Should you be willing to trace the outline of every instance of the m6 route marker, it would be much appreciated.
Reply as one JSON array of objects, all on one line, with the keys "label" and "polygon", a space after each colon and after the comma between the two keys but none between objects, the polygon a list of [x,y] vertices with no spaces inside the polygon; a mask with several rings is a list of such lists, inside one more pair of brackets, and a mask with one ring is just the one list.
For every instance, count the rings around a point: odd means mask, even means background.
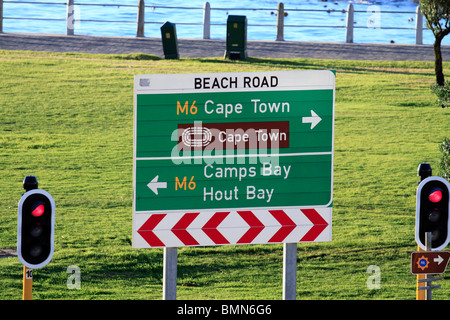
[{"label": "m6 route marker", "polygon": [[138,248],[261,243],[294,243],[308,241],[331,241],[331,225],[333,194],[333,171],[335,76],[333,71],[318,71],[246,72],[242,73],[135,75],[134,114],[134,148],[133,247]]}]

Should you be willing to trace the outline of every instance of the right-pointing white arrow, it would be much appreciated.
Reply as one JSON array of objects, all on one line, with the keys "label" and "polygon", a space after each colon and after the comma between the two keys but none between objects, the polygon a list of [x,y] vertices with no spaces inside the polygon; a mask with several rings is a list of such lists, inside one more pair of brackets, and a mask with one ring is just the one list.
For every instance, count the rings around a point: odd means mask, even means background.
[{"label": "right-pointing white arrow", "polygon": [[151,182],[146,185],[149,187],[157,196],[158,194],[158,188],[167,188],[167,182],[158,182],[159,175],[158,177],[158,175],[154,178],[153,178]]},{"label": "right-pointing white arrow", "polygon": [[439,255],[438,254],[438,258],[434,258],[434,262],[438,262],[438,266],[439,265],[445,260]]},{"label": "right-pointing white arrow", "polygon": [[312,110],[311,111],[311,117],[302,117],[302,123],[310,123],[311,125],[310,129],[312,130],[322,119]]}]

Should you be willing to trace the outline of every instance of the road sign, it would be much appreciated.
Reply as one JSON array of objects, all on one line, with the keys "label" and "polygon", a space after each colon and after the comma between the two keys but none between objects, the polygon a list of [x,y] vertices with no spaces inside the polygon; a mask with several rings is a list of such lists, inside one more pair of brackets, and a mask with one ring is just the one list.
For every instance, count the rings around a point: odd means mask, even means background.
[{"label": "road sign", "polygon": [[133,212],[133,247],[138,248],[151,247],[256,243],[314,241],[331,241],[331,221],[332,205],[335,74],[330,71],[286,71],[270,72],[204,74],[135,75],[134,191]]},{"label": "road sign", "polygon": [[444,273],[450,258],[450,251],[421,251],[419,252],[413,252],[411,255],[411,274],[439,274]]}]

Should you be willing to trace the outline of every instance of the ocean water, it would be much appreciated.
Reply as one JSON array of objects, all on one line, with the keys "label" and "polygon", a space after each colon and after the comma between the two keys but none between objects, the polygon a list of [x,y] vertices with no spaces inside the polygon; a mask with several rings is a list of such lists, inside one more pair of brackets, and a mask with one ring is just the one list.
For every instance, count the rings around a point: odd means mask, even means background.
[{"label": "ocean water", "polygon": [[[285,41],[322,41],[345,42],[346,32],[346,11],[349,3],[353,3],[355,11],[354,43],[396,43],[415,44],[415,11],[418,4],[415,0],[288,0],[283,1],[286,13],[284,35]],[[138,0],[75,0],[75,34],[89,35],[126,36],[136,36],[136,21]],[[238,1],[210,0],[211,10],[211,39],[225,39],[227,15],[247,15],[248,24],[247,39],[252,40],[276,40],[277,9],[278,1],[264,0],[242,0]],[[63,0],[32,0],[20,1],[4,0],[3,32],[48,33],[66,34],[66,6]],[[160,27],[164,22],[169,21],[176,24],[178,38],[188,38],[201,39],[203,35],[203,8],[205,1],[199,0],[182,1],[176,0],[169,2],[165,0],[151,1],[146,0],[145,37],[161,37]],[[423,37],[424,44],[432,44],[435,38],[430,30],[424,30]],[[442,44],[450,44],[449,36]],[[306,9],[318,11],[301,11]],[[183,8],[167,8],[168,6]]]}]

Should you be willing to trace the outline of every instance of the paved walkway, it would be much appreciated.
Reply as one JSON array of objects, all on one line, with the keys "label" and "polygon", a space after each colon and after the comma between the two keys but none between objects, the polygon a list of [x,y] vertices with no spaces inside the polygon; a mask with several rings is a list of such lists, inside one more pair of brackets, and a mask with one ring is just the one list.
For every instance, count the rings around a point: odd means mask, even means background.
[{"label": "paved walkway", "polygon": [[[376,44],[352,44],[336,42],[305,42],[283,41],[258,41],[248,40],[248,55],[252,57],[267,58],[307,58],[330,59],[379,60],[414,61],[434,61],[433,45]],[[119,54],[134,53],[142,53],[151,54],[163,57],[161,40],[157,38],[115,37],[83,36],[79,35],[71,36],[51,34],[0,33],[0,49],[7,50],[24,50],[64,52],[103,53]],[[225,49],[225,40],[178,39],[179,53],[181,58],[186,57],[223,57]],[[443,46],[443,61],[450,61],[450,46]]]}]

